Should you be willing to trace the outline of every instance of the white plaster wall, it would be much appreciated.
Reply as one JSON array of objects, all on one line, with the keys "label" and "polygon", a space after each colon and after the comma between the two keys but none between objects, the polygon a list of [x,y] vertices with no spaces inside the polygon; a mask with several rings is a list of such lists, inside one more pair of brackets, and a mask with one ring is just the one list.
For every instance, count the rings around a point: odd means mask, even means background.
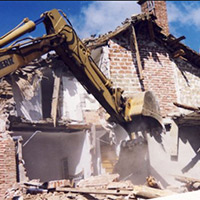
[{"label": "white plaster wall", "polygon": [[173,140],[177,138],[172,138],[168,131],[166,134],[162,134],[162,143],[157,142],[154,138],[147,134],[148,146],[149,157],[150,167],[150,173],[156,177],[165,186],[170,185],[175,186],[179,186],[183,184],[176,180],[175,179],[175,175],[184,176],[194,178],[200,178],[200,172],[199,174],[200,164],[200,157],[198,152],[200,147],[200,138],[199,133],[200,129],[196,127],[182,127],[179,131],[178,144],[177,149],[178,147],[178,153],[176,157],[171,157],[171,148],[175,148],[172,145],[174,144]]},{"label": "white plaster wall", "polygon": [[98,66],[107,78],[110,79],[110,63],[109,54],[109,50],[108,46],[103,46],[102,49],[102,53],[100,57],[100,60]]},{"label": "white plaster wall", "polygon": [[[34,121],[38,121],[42,119],[43,117],[42,110],[41,93],[41,89],[40,84],[38,84],[34,86],[28,81],[23,79],[19,79],[18,82],[15,77],[11,77],[13,78],[12,85],[14,97],[16,104],[17,115],[26,119],[33,122]],[[35,77],[35,79],[39,78],[37,77]],[[34,77],[32,78],[33,80],[34,78]]]},{"label": "white plaster wall", "polygon": [[77,80],[73,77],[62,76],[63,92],[62,107],[61,111],[62,119],[68,120],[83,121],[83,115],[81,105],[81,94],[85,93],[84,92],[84,89]]},{"label": "white plaster wall", "polygon": [[110,64],[109,53],[109,49],[107,45],[105,46],[99,47],[95,49],[94,48],[91,52],[91,56],[97,65],[103,73],[107,78],[110,78]]},{"label": "white plaster wall", "polygon": [[[200,127],[180,127],[178,132],[177,138],[172,136],[168,130],[166,133],[161,133],[155,129],[148,130],[146,125],[141,121],[135,121],[135,133],[143,133],[143,137],[147,140],[147,144],[143,143],[131,146],[131,148],[121,148],[120,144],[122,140],[129,140],[126,133],[123,129],[118,126],[114,131],[116,135],[116,151],[118,154],[119,158],[118,162],[115,167],[115,172],[119,173],[121,180],[131,180],[135,184],[144,184],[147,176],[152,175],[165,187],[171,186],[178,187],[184,184],[176,180],[175,181],[175,176],[183,176],[200,179],[200,171],[199,173],[200,165]],[[172,149],[177,148],[177,155],[172,155]],[[176,144],[175,140],[179,141]]]},{"label": "white plaster wall", "polygon": [[91,176],[92,171],[91,169],[92,165],[91,161],[92,163],[91,147],[90,134],[87,130],[84,134],[85,134],[85,137],[82,150],[81,152],[79,164],[74,167],[75,169],[75,174],[77,174],[81,172],[82,170],[84,173],[84,178],[87,178]]},{"label": "white plaster wall", "polygon": [[[92,170],[91,167],[91,155],[90,151],[91,149],[91,145],[88,133],[83,131],[81,132],[68,133],[56,132],[39,132],[22,148],[23,158],[25,162],[25,167],[27,171],[27,174],[30,179],[40,179],[41,181],[45,181],[61,179],[66,178],[66,173],[70,176],[74,176],[82,172],[83,172],[85,177],[90,176]],[[23,144],[29,139],[34,132],[21,132],[14,132],[13,135],[23,137]],[[67,160],[68,166],[63,166],[65,163],[62,161]]]},{"label": "white plaster wall", "polygon": [[90,111],[97,110],[100,106],[100,105],[97,100],[92,96],[94,95],[89,95],[83,87],[77,80],[76,78],[68,76],[63,76],[62,79],[62,85],[63,85],[61,97],[61,118],[65,120],[84,121],[83,113],[85,110]]},{"label": "white plaster wall", "polygon": [[83,96],[84,100],[84,104],[82,108],[84,110],[91,111],[95,111],[99,109],[100,108],[100,104],[99,103],[94,97],[94,96],[85,92]]},{"label": "white plaster wall", "polygon": [[[178,102],[184,104],[191,106],[198,107],[200,106],[200,92],[199,88],[200,82],[200,70],[189,63],[179,58],[180,59],[176,59],[176,67],[175,65],[176,72],[176,76],[177,80],[176,80],[178,87],[177,86],[177,91],[179,95]],[[179,108],[179,110],[182,112],[180,113],[188,114],[189,111],[188,110]]]}]

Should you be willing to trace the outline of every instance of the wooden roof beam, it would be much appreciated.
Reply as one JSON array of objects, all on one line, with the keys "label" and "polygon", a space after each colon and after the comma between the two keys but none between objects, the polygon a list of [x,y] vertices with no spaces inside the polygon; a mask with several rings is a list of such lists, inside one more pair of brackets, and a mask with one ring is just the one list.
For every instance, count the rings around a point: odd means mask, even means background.
[{"label": "wooden roof beam", "polygon": [[141,61],[141,59],[138,45],[137,40],[135,29],[133,25],[131,27],[131,33],[132,31],[131,35],[130,39],[132,39],[129,41],[132,41],[131,43],[130,47],[131,45],[131,50],[133,53],[133,47],[132,43],[133,41],[134,47],[135,45],[136,57],[137,63],[139,75],[140,80],[143,80],[144,79],[142,66]]},{"label": "wooden roof beam", "polygon": [[54,127],[56,127],[57,115],[58,106],[59,94],[61,79],[62,68],[58,68],[55,70],[55,74],[54,85],[52,98],[51,111],[51,116],[53,120]]},{"label": "wooden roof beam", "polygon": [[178,57],[186,55],[185,51],[182,49],[180,49],[176,51],[173,53],[173,58],[178,58]]},{"label": "wooden roof beam", "polygon": [[153,42],[155,39],[155,35],[152,21],[150,20],[148,20],[148,27],[150,38]]},{"label": "wooden roof beam", "polygon": [[177,102],[173,102],[174,105],[181,108],[193,111],[199,111],[199,108],[197,107],[184,104],[182,104]]},{"label": "wooden roof beam", "polygon": [[184,37],[186,36],[181,36],[181,37],[174,39],[170,41],[168,41],[168,43],[171,47],[172,46],[177,43],[186,38]]}]

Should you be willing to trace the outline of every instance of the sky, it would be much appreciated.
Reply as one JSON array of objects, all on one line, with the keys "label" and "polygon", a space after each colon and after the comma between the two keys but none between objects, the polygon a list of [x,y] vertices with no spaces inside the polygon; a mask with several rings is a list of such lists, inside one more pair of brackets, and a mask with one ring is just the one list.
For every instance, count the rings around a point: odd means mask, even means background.
[{"label": "sky", "polygon": [[[113,30],[118,26],[127,18],[134,14],[140,14],[140,7],[137,3],[137,1],[0,1],[0,37],[16,26],[26,17],[34,21],[40,18],[40,15],[44,12],[55,8],[63,10],[63,11],[71,22],[78,35],[81,39],[89,37],[90,35],[97,34],[97,36]],[[167,1],[168,20],[169,22],[170,33],[176,37],[184,36],[187,38],[180,42],[182,42],[194,50],[200,53],[200,41],[199,37],[200,33],[200,1]],[[32,37],[39,37],[45,34],[45,30],[43,24],[39,24],[34,32],[28,33]]]}]

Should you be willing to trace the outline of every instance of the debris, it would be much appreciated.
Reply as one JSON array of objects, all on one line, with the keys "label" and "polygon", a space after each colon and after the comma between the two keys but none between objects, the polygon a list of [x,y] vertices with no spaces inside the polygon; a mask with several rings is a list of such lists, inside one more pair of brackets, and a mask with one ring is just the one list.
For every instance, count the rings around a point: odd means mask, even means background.
[{"label": "debris", "polygon": [[104,174],[106,175],[92,176],[87,179],[81,180],[77,185],[77,187],[84,188],[91,188],[89,187],[98,188],[106,188],[110,183],[115,182],[119,180],[119,174]]},{"label": "debris", "polygon": [[139,185],[135,185],[134,188],[134,194],[138,197],[142,197],[148,199],[167,196],[174,194],[176,193],[173,192],[168,190],[164,190],[153,188],[147,186]]},{"label": "debris", "polygon": [[73,184],[72,184],[70,180],[62,179],[64,180],[57,180],[46,182],[47,186],[47,189],[54,189],[58,187],[72,187]]},{"label": "debris", "polygon": [[158,182],[153,176],[149,176],[146,178],[147,184],[148,186],[154,188],[162,189],[164,187],[162,187],[160,182]]},{"label": "debris", "polygon": [[133,192],[131,191],[121,190],[117,189],[119,190],[113,190],[101,189],[81,188],[57,188],[56,191],[65,192],[80,193],[95,194],[111,195],[115,195],[126,196],[130,195]]},{"label": "debris", "polygon": [[173,192],[166,190],[157,189],[146,186],[140,185],[134,185],[129,181],[119,181],[119,174],[106,174],[99,176],[93,176],[85,180],[81,180],[77,185],[78,186],[73,186],[70,180],[55,180],[47,182],[42,183],[38,180],[34,180],[27,182],[19,184],[15,184],[11,189],[7,191],[5,199],[16,199],[14,198],[23,199],[36,199],[40,200],[45,199],[45,200],[78,199],[84,200],[91,199],[103,199],[101,200],[110,199],[131,199],[138,200],[142,198],[146,199],[166,196],[174,194]]},{"label": "debris", "polygon": [[162,197],[153,199],[151,200],[189,200],[187,199],[194,200],[199,200],[200,195],[200,191],[197,191],[193,192],[188,192],[179,194],[171,195],[166,197]]},{"label": "debris", "polygon": [[173,104],[178,107],[189,110],[193,111],[197,111],[200,109],[197,107],[191,106],[189,105],[181,104],[177,102],[174,102]]},{"label": "debris", "polygon": [[127,180],[125,181],[115,182],[111,182],[107,187],[107,189],[121,189],[119,188],[124,189],[128,189],[126,190],[131,189],[129,190],[133,189],[133,183],[132,185],[131,181]]},{"label": "debris", "polygon": [[175,176],[175,179],[181,182],[185,183],[185,187],[189,190],[187,191],[192,191],[199,190],[200,188],[200,179],[193,178],[182,176]]}]

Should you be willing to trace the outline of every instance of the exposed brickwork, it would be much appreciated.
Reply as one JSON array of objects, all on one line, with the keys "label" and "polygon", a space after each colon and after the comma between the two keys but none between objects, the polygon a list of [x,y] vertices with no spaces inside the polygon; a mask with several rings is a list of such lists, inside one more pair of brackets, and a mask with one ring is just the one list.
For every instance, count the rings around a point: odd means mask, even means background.
[{"label": "exposed brickwork", "polygon": [[[163,28],[163,32],[167,35],[169,34],[169,30],[168,21],[167,12],[166,1],[149,1],[150,2],[155,2],[153,3],[153,7],[154,7],[152,11],[155,15],[157,18],[156,22],[157,22],[158,25]],[[142,2],[141,6],[141,10],[144,14],[145,13],[149,12],[148,5],[148,1],[142,1],[140,2]]]},{"label": "exposed brickwork", "polygon": [[135,56],[130,50],[130,48],[126,39],[121,37],[120,39],[112,40],[109,41],[109,47],[110,71],[110,77],[113,82],[114,86],[115,87],[119,87],[125,90],[124,94],[129,97],[132,93],[137,91],[140,92],[141,88],[138,77],[137,70],[135,66]]},{"label": "exposed brickwork", "polygon": [[143,91],[143,89],[150,91],[153,91],[159,103],[161,110],[162,115],[165,116],[178,110],[173,104],[177,99],[175,79],[175,74],[174,61],[170,57],[168,53],[165,48],[151,41],[144,35],[140,34],[138,37],[138,44],[139,46],[141,59],[144,71],[144,80],[140,81],[138,77],[138,73],[136,59],[135,51],[131,52],[128,41],[125,37],[120,36],[118,39],[116,38],[109,41],[109,47],[110,52],[109,56],[110,60],[110,75],[115,87],[120,87],[124,89],[126,96],[130,96],[134,93]]},{"label": "exposed brickwork", "polygon": [[0,199],[3,199],[7,190],[9,188],[16,182],[16,169],[15,150],[15,145],[13,140],[12,139],[8,134],[4,133],[0,135]]},{"label": "exposed brickwork", "polygon": [[147,39],[143,39],[142,37],[138,37],[138,42],[140,46],[139,48],[140,50],[140,54],[143,65],[144,71],[144,80],[143,82],[145,90],[153,91],[157,98],[158,99],[161,110],[161,112],[164,116],[168,114],[176,112],[177,110],[173,104],[173,102],[177,100],[176,84],[175,79],[175,73],[174,62],[170,57],[169,53],[167,52],[165,48]]},{"label": "exposed brickwork", "polygon": [[2,79],[1,83],[0,92],[0,144],[0,199],[4,199],[3,198],[7,189],[11,187],[16,181],[16,167],[15,150],[15,146],[14,142],[11,137],[6,131],[7,131],[9,126],[9,122],[8,117],[10,111],[11,114],[14,109],[14,99],[9,97],[12,96],[12,88],[10,84],[5,80],[7,79]]},{"label": "exposed brickwork", "polygon": [[176,61],[177,69],[176,67],[177,77],[178,87],[179,97],[178,101],[183,104],[199,107],[200,103],[200,92],[199,88],[200,84],[200,70],[197,70],[199,69],[193,67],[192,65],[181,59],[177,59]]}]

